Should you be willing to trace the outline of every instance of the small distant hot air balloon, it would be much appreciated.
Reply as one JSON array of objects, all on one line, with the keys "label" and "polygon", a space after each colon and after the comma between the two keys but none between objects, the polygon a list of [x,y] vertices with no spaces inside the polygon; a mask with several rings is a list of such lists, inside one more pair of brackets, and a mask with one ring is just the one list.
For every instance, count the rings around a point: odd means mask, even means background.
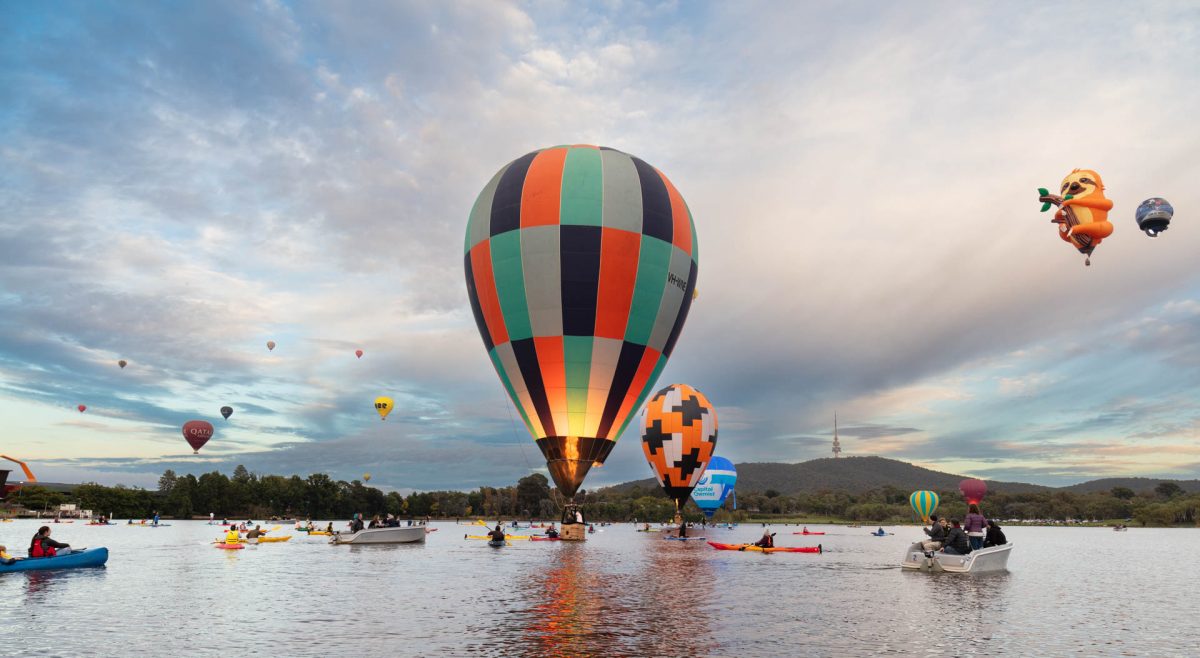
[{"label": "small distant hot air balloon", "polygon": [[275,341],[271,340],[267,341],[266,345],[269,351],[273,351],[276,345]]},{"label": "small distant hot air balloon", "polygon": [[696,486],[691,493],[691,498],[709,519],[722,506],[727,496],[733,491],[737,476],[734,464],[726,458],[713,455]]},{"label": "small distant hot air balloon", "polygon": [[921,518],[923,522],[928,523],[931,515],[935,512],[939,504],[939,497],[937,493],[927,490],[914,491],[910,496],[910,504],[913,509]]},{"label": "small distant hot air balloon", "polygon": [[369,482],[371,478],[371,474],[369,473],[363,473],[363,478],[365,482]]},{"label": "small distant hot air balloon", "polygon": [[659,391],[647,404],[642,439],[644,453],[665,492],[676,502],[677,511],[684,504],[699,480],[713,454],[717,440],[718,422],[715,410],[702,393],[685,384],[674,384]]},{"label": "small distant hot air balloon", "polygon": [[224,406],[220,408],[221,415],[227,420],[231,416],[233,412],[233,408],[229,406]]},{"label": "small distant hot air balloon", "polygon": [[82,413],[87,410],[87,406],[83,404],[78,404],[77,408],[80,413]]},{"label": "small distant hot air balloon", "polygon": [[391,397],[381,396],[376,399],[374,404],[376,409],[382,420],[385,420],[388,414],[393,410],[394,403]]},{"label": "small distant hot air balloon", "polygon": [[1153,238],[1168,228],[1173,215],[1173,208],[1167,200],[1156,197],[1144,200],[1135,211],[1135,218],[1139,228],[1144,231],[1147,236]]},{"label": "small distant hot air balloon", "polygon": [[529,153],[503,166],[484,187],[471,209],[464,248],[464,269],[471,308],[488,356],[511,400],[546,459],[548,470],[561,493],[570,501],[595,463],[604,463],[620,435],[651,392],[680,335],[692,302],[698,268],[696,231],[686,202],[671,181],[660,171],[639,158],[607,147],[573,145],[552,147]]},{"label": "small distant hot air balloon", "polygon": [[965,479],[960,482],[959,488],[969,504],[979,504],[987,491],[987,486],[982,480],[976,479]]},{"label": "small distant hot air balloon", "polygon": [[194,454],[198,454],[199,449],[205,445],[211,438],[214,430],[212,425],[206,421],[198,420],[192,420],[185,423],[182,428],[182,432],[185,439],[194,450]]},{"label": "small distant hot air balloon", "polygon": [[357,356],[360,360],[364,353],[363,350],[359,349],[355,351],[356,358]]},{"label": "small distant hot air balloon", "polygon": [[127,361],[122,359],[117,362],[120,368],[123,369],[127,366]]}]

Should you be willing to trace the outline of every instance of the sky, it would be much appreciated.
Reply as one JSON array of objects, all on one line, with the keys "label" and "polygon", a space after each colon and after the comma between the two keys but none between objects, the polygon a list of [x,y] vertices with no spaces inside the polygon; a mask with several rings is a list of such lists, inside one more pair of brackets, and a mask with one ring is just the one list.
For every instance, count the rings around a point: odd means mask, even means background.
[{"label": "sky", "polygon": [[[402,491],[507,485],[545,463],[502,389],[472,320],[462,270],[462,242],[472,202],[497,169],[531,150],[563,143],[600,143],[639,156],[668,175],[692,210],[699,243],[698,296],[660,384],[689,383],[715,403],[721,425],[717,452],[737,462],[803,460],[829,456],[835,411],[844,455],[880,455],[971,476],[1059,485],[1108,476],[1200,477],[1200,186],[1193,181],[1200,144],[1200,7],[1186,3],[1127,3],[627,2],[213,2],[199,3],[0,3],[0,452],[27,460],[42,480],[154,486],[163,470],[329,474]],[[1116,228],[1087,266],[1038,209],[1037,187],[1053,188],[1075,167],[1102,175]],[[649,476],[634,422],[603,467],[592,471],[585,489]],[[1167,197],[1177,210],[1171,229],[1155,240],[1139,233],[1132,215],[1142,198]],[[193,418],[213,421],[217,435],[193,456],[179,430]],[[382,423],[372,407],[376,395],[394,396],[397,409]]]}]

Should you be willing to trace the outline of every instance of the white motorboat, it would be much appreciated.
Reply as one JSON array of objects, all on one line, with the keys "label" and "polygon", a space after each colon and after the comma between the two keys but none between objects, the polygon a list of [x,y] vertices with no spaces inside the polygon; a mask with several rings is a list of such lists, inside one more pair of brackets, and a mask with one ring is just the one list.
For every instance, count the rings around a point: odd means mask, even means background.
[{"label": "white motorboat", "polygon": [[941,552],[926,553],[919,541],[908,547],[901,566],[905,569],[927,571],[943,571],[953,573],[981,573],[1007,570],[1007,561],[1013,547],[1013,543],[976,550],[967,555],[948,554]]},{"label": "white motorboat", "polygon": [[381,527],[370,529],[364,529],[354,533],[346,533],[336,532],[331,537],[330,542],[334,544],[351,544],[355,545],[372,544],[423,543],[426,538],[426,528],[422,524],[412,526],[388,527]]}]

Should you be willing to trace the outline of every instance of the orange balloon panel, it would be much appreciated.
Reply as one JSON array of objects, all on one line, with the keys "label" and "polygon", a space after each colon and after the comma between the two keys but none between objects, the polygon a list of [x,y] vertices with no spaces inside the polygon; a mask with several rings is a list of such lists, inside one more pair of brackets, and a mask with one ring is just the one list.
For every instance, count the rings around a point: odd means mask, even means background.
[{"label": "orange balloon panel", "polygon": [[643,451],[665,492],[681,506],[697,483],[714,452],[718,433],[717,415],[712,405],[702,393],[687,385],[674,384],[659,391],[647,405],[642,440]]}]

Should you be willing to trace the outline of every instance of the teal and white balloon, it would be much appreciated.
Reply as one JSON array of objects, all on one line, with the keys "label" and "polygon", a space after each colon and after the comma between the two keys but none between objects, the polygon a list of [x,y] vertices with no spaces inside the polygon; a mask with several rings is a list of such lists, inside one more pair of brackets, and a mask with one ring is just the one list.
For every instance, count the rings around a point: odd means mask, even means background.
[{"label": "teal and white balloon", "polygon": [[735,466],[731,461],[722,457],[713,455],[691,495],[692,499],[708,518],[712,517],[716,511],[722,506],[726,498],[734,489],[737,477]]}]

